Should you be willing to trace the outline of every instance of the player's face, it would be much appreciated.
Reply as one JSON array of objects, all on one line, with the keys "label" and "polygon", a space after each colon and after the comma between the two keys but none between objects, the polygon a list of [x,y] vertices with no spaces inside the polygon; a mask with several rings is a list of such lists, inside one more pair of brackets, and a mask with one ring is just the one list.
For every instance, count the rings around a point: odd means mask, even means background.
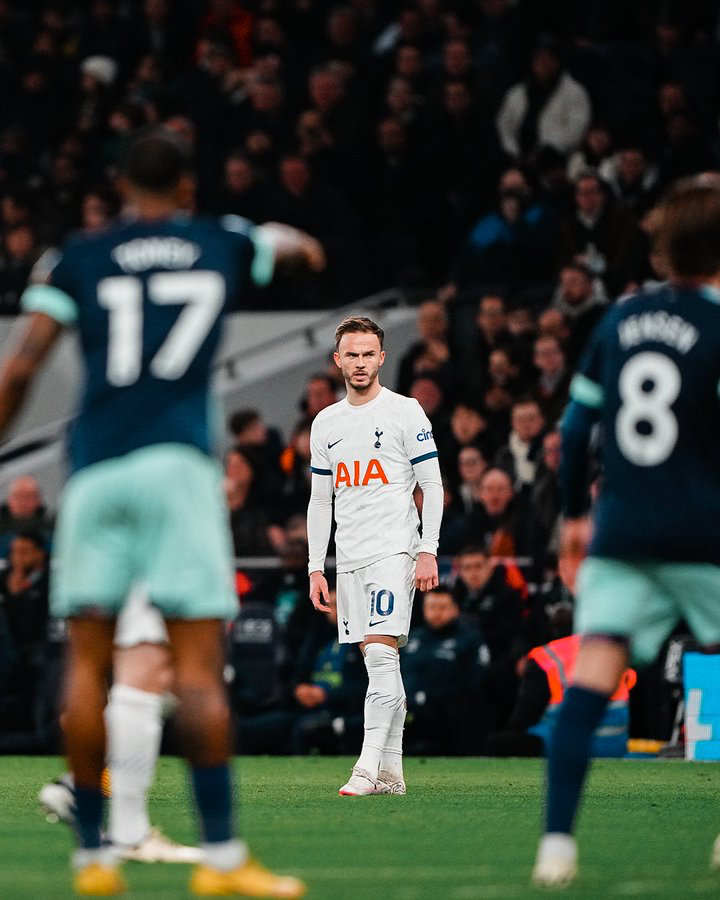
[{"label": "player's face", "polygon": [[385,353],[381,348],[378,335],[362,333],[350,333],[343,336],[340,341],[338,350],[334,355],[335,362],[340,369],[346,384],[356,392],[363,393],[369,390],[376,382],[380,366],[384,363]]}]

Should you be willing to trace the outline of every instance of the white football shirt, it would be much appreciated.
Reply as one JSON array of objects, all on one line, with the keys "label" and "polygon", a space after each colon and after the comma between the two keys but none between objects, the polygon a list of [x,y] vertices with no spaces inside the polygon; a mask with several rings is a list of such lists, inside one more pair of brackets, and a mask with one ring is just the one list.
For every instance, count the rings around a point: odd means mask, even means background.
[{"label": "white football shirt", "polygon": [[[349,572],[398,553],[407,553],[414,557],[421,551],[437,553],[437,534],[426,534],[421,542],[418,529],[420,521],[412,495],[418,479],[414,466],[427,463],[431,480],[441,485],[437,453],[430,422],[417,401],[383,388],[376,397],[365,405],[353,406],[345,398],[321,411],[314,420],[311,432],[311,467],[314,482],[313,497],[321,491],[315,488],[316,478],[327,478],[335,500],[337,572]],[[309,528],[310,571],[323,570],[327,546],[327,534],[318,536]],[[330,490],[321,492],[327,497],[331,497]]]}]

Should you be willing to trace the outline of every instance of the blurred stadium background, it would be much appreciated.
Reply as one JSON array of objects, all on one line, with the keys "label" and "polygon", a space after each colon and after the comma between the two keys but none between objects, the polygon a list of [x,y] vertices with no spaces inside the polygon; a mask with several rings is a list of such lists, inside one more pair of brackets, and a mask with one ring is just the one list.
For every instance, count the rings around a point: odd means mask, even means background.
[{"label": "blurred stadium background", "polygon": [[[407,750],[414,755],[475,756],[514,746],[538,710],[523,708],[518,693],[530,649],[569,632],[573,603],[556,574],[558,423],[582,345],[605,308],[626,293],[664,277],[654,268],[647,227],[653,205],[667,185],[683,175],[719,168],[720,13],[714,0],[548,0],[348,0],[26,1],[23,5],[0,0],[0,346],[7,345],[23,288],[38,257],[75,229],[102,229],[120,210],[112,179],[131,131],[161,121],[193,144],[198,168],[197,212],[290,222],[316,236],[328,251],[328,271],[248,297],[245,310],[232,316],[216,368],[216,390],[225,425],[223,442],[228,508],[235,544],[240,614],[229,630],[227,680],[237,724],[239,753],[352,754],[359,748],[363,690],[356,657],[350,652],[321,667],[334,636],[307,601],[305,509],[309,493],[309,427],[314,415],[340,395],[331,355],[334,326],[350,310],[376,318],[386,330],[388,357],[382,383],[417,398],[433,423],[446,487],[446,510],[440,548],[441,572],[456,601],[441,626],[424,621],[422,597],[416,600],[414,641],[403,664],[409,703]],[[41,387],[0,454],[0,754],[58,753],[57,711],[64,624],[47,618],[47,589],[54,514],[64,478],[62,443],[81,376],[69,334],[41,379]],[[688,645],[681,628],[631,693],[629,738],[649,740],[641,749],[684,755],[682,656]],[[9,756],[0,771],[28,804],[48,768],[24,770]],[[483,765],[453,768],[483,810]],[[296,689],[307,682],[323,686],[326,701],[306,709]],[[451,663],[437,649],[449,637],[468,650]],[[392,897],[440,896],[408,887]],[[492,770],[501,781],[515,777],[508,768]],[[418,815],[435,817],[420,798]]]}]

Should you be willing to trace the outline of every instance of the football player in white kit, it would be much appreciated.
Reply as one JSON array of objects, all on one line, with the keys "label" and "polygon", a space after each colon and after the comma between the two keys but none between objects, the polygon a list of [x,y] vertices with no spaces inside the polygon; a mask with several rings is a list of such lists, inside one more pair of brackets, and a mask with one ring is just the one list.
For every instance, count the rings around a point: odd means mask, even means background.
[{"label": "football player in white kit", "polygon": [[[109,807],[108,836],[120,858],[143,862],[198,863],[201,849],[177,843],[149,823],[147,795],[151,786],[160,750],[164,720],[174,707],[174,698],[170,692],[173,676],[167,631],[161,613],[148,602],[146,591],[139,584],[131,593],[116,622],[113,665],[114,683],[110,690],[105,715],[107,731],[107,761],[112,792]],[[74,826],[74,780],[67,772],[54,782],[44,785],[39,795],[40,802],[48,815]]]},{"label": "football player in white kit", "polygon": [[[347,386],[347,397],[320,412],[313,422],[311,434],[312,489],[308,512],[310,599],[317,610],[327,612],[328,590],[324,569],[335,501],[338,629],[340,643],[359,643],[364,654],[369,681],[364,710],[364,738],[361,754],[339,795],[358,796],[381,793],[406,793],[402,764],[402,738],[406,707],[398,650],[407,643],[414,589],[428,590],[438,585],[437,546],[443,507],[443,489],[431,424],[417,402],[381,387],[377,374],[385,359],[382,329],[366,317],[348,317],[337,326],[335,359]],[[417,483],[423,493],[422,528],[412,494]]]}]

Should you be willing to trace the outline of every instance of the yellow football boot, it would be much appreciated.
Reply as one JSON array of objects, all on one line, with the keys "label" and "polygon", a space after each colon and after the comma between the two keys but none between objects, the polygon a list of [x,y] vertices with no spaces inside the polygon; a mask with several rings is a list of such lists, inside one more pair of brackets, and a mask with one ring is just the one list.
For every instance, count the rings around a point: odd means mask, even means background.
[{"label": "yellow football boot", "polygon": [[127,889],[127,885],[118,867],[97,863],[91,863],[76,870],[73,879],[73,888],[76,894],[86,896],[112,896],[124,893]]},{"label": "yellow football boot", "polygon": [[199,865],[194,869],[190,882],[190,890],[197,896],[231,896],[235,895],[259,898],[278,898],[278,900],[294,900],[305,895],[307,888],[303,882],[291,876],[278,875],[270,871],[253,859],[249,859],[245,864],[227,872],[212,868],[206,865]]}]

